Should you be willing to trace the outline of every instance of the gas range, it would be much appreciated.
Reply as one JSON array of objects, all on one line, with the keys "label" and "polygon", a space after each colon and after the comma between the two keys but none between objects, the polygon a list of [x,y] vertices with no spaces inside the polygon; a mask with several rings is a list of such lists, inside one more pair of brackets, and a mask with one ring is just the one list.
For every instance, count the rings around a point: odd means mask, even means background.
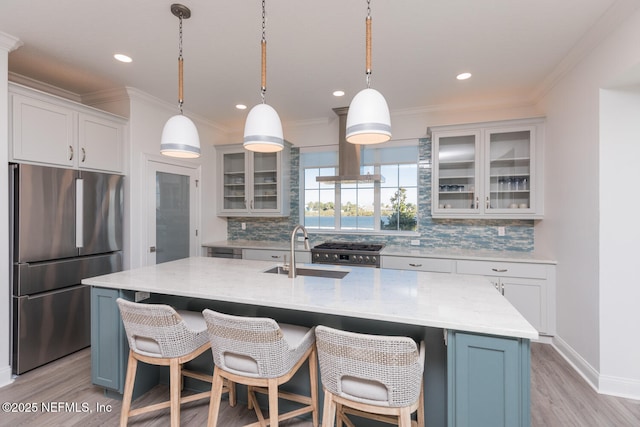
[{"label": "gas range", "polygon": [[314,246],[311,250],[313,264],[314,263],[341,265],[363,266],[376,268],[380,268],[380,252],[385,245],[381,243],[377,244],[363,243],[337,242],[328,242]]}]

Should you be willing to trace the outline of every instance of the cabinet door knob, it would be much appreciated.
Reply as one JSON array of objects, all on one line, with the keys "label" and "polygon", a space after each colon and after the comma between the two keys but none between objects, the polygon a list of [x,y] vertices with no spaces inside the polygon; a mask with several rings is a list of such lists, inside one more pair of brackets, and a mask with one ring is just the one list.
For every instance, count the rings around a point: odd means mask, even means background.
[{"label": "cabinet door knob", "polygon": [[271,258],[276,259],[280,259],[281,257],[277,255],[272,255]]},{"label": "cabinet door knob", "polygon": [[504,269],[492,268],[492,271],[496,272],[503,273],[508,271],[508,269]]},{"label": "cabinet door knob", "polygon": [[414,267],[422,267],[422,264],[410,263],[409,262],[409,266]]},{"label": "cabinet door knob", "polygon": [[70,144],[69,146],[69,160],[73,160],[74,152],[73,148]]},{"label": "cabinet door knob", "polygon": [[84,147],[82,147],[81,150],[82,157],[81,162],[85,162],[86,158],[86,152]]}]

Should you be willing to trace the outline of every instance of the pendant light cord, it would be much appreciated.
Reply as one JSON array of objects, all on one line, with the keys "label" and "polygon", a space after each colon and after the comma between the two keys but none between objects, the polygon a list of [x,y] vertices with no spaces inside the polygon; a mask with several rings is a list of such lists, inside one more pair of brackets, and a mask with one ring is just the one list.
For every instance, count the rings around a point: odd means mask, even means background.
[{"label": "pendant light cord", "polygon": [[371,64],[372,26],[371,10],[370,5],[370,0],[367,0],[367,6],[366,29],[366,80],[367,88],[370,88],[371,78],[372,69]]},{"label": "pendant light cord", "polygon": [[262,103],[265,104],[266,84],[266,49],[267,45],[266,38],[266,13],[265,0],[262,0],[262,28],[261,51],[261,93]]},{"label": "pendant light cord", "polygon": [[179,45],[178,68],[178,101],[180,113],[183,114],[183,105],[184,101],[183,94],[183,57],[182,38],[183,30],[182,32],[183,24],[183,16],[181,12],[179,15]]}]

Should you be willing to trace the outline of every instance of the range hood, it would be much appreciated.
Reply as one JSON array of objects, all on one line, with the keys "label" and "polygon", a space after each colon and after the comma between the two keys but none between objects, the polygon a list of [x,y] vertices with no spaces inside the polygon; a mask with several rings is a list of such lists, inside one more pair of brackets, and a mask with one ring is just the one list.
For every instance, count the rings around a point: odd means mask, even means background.
[{"label": "range hood", "polygon": [[338,176],[319,176],[315,178],[317,182],[331,183],[366,182],[378,182],[384,180],[380,174],[361,174],[360,170],[361,164],[361,146],[357,144],[352,144],[346,141],[346,124],[348,107],[333,108],[333,110],[339,117],[339,129]]}]

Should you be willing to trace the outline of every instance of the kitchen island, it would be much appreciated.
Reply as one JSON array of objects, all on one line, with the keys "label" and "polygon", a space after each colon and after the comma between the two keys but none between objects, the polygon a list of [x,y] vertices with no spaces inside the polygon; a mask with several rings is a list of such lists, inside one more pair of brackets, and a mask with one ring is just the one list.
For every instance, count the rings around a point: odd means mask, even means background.
[{"label": "kitchen island", "polygon": [[[339,266],[303,265],[309,269],[349,271],[346,277],[339,279],[299,275],[295,278],[265,272],[275,265],[271,262],[196,257],[87,279],[82,282],[92,286],[92,382],[121,394],[126,365],[126,342],[114,298],[121,297],[133,300],[149,296],[148,302],[165,302],[181,308],[200,310],[206,307],[234,314],[268,316],[280,321],[310,326],[321,324],[360,332],[409,336],[427,343],[427,357],[425,369],[425,402],[427,426],[481,425],[477,421],[483,420],[493,425],[529,425],[529,341],[538,337],[537,332],[495,288],[487,279],[475,276]],[[149,376],[147,388],[158,382],[157,377]]]}]

